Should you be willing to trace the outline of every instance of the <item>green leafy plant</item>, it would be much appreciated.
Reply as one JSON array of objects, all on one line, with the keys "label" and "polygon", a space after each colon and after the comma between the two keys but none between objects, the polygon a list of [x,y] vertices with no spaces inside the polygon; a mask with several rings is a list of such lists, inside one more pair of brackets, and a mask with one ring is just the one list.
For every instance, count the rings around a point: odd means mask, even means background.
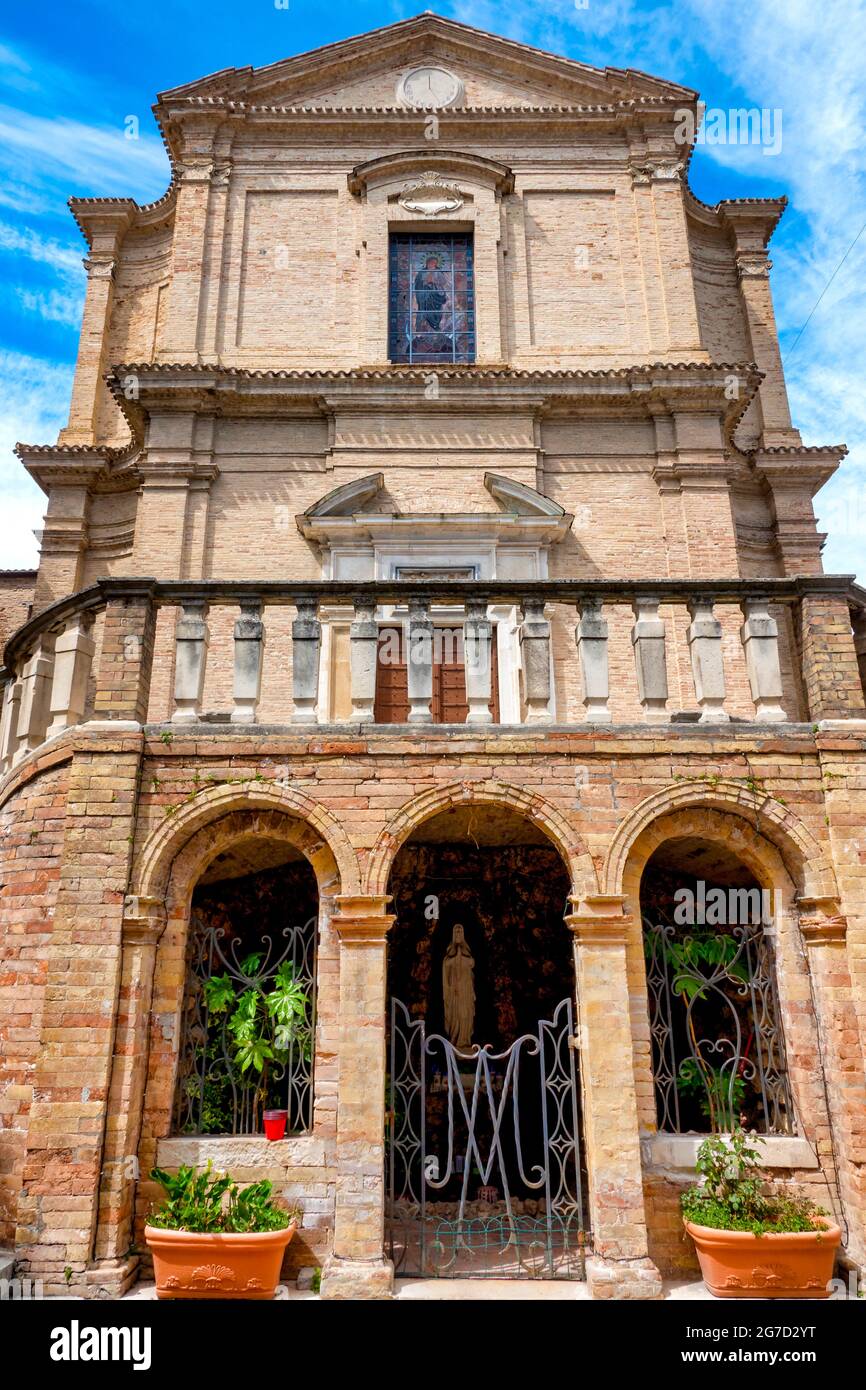
[{"label": "green leafy plant", "polygon": [[721,1130],[730,1130],[736,1127],[741,1113],[746,1091],[746,1084],[740,1073],[710,1067],[705,1062],[700,1067],[694,1058],[688,1058],[680,1065],[676,1080],[677,1089],[683,1094],[695,1098],[702,1114],[712,1124],[717,1124]]},{"label": "green leafy plant", "polygon": [[[732,1129],[738,1120],[746,1090],[742,1076],[711,1067],[702,1057],[694,1023],[693,1006],[708,999],[710,987],[718,989],[719,980],[726,978],[736,985],[748,986],[749,978],[745,963],[738,958],[743,946],[738,939],[723,932],[691,928],[683,939],[672,938],[665,933],[659,934],[656,947],[667,963],[672,991],[680,997],[683,1003],[693,1056],[680,1066],[676,1080],[677,1088],[681,1093],[695,1098],[711,1129],[718,1132]],[[649,958],[653,948],[649,938],[645,936],[645,953]]]},{"label": "green leafy plant", "polygon": [[262,1111],[267,1105],[269,1071],[273,1064],[286,1065],[292,1046],[298,1046],[306,1058],[310,1057],[312,1038],[308,1022],[309,996],[304,982],[297,978],[292,963],[283,961],[273,976],[266,980],[259,975],[263,958],[261,953],[251,953],[240,964],[241,982],[226,974],[212,977],[204,983],[204,997],[210,1015],[217,1018],[224,1016],[233,1063],[243,1076],[252,1071],[259,1077],[255,1100],[256,1111]]},{"label": "green leafy plant", "polygon": [[175,1175],[156,1167],[151,1170],[151,1178],[161,1184],[166,1194],[163,1203],[152,1211],[147,1223],[155,1227],[199,1233],[228,1233],[261,1232],[285,1229],[300,1217],[298,1207],[282,1207],[271,1198],[273,1184],[267,1179],[242,1187],[227,1174],[214,1173],[210,1159],[204,1169],[198,1170],[190,1166],[181,1166]]},{"label": "green leafy plant", "polygon": [[752,1232],[757,1235],[772,1233],[815,1231],[816,1220],[825,1214],[810,1199],[797,1197],[779,1197],[765,1192],[758,1152],[753,1146],[755,1135],[736,1128],[729,1137],[713,1136],[705,1140],[699,1147],[696,1168],[703,1181],[680,1195],[683,1216],[694,1224],[721,1230]]}]

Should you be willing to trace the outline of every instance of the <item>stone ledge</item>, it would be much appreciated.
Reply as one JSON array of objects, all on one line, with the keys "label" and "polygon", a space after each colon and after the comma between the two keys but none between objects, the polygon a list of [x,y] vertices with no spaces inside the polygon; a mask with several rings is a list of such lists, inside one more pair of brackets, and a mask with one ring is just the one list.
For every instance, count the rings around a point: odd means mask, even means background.
[{"label": "stone ledge", "polygon": [[[645,1171],[658,1174],[668,1173],[693,1175],[699,1146],[707,1136],[656,1134],[640,1138],[642,1163]],[[801,1136],[770,1136],[756,1138],[756,1144],[763,1167],[770,1169],[819,1170],[820,1162],[810,1142]]]},{"label": "stone ledge", "polygon": [[200,1166],[211,1160],[217,1169],[230,1171],[241,1168],[306,1167],[324,1168],[328,1161],[325,1141],[310,1135],[293,1136],[277,1141],[269,1141],[263,1136],[242,1135],[238,1136],[178,1136],[159,1139],[157,1145],[157,1163],[159,1167],[174,1168],[184,1164]]},{"label": "stone ledge", "polygon": [[616,1260],[592,1254],[586,1259],[586,1279],[590,1297],[594,1300],[654,1301],[663,1298],[663,1285],[660,1273],[654,1263],[646,1257],[631,1259]]}]

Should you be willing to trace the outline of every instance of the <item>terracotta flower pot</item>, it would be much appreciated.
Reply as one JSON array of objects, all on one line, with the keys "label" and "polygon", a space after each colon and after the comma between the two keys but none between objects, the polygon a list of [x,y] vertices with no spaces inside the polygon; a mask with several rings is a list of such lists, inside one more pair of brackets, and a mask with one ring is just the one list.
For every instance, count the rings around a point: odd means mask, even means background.
[{"label": "terracotta flower pot", "polygon": [[278,1281],[284,1252],[296,1229],[296,1221],[284,1230],[256,1233],[196,1233],[145,1226],[145,1238],[153,1256],[158,1299],[231,1299],[268,1300],[273,1298]]},{"label": "terracotta flower pot", "polygon": [[287,1125],[288,1113],[287,1109],[274,1109],[263,1111],[263,1121],[266,1138],[270,1141],[278,1141],[284,1138]]},{"label": "terracotta flower pot", "polygon": [[715,1296],[725,1298],[755,1298],[822,1299],[829,1297],[829,1282],[832,1278],[836,1251],[841,1241],[841,1229],[828,1220],[818,1220],[815,1232],[771,1233],[757,1236],[749,1232],[726,1231],[685,1222],[685,1228],[694,1241],[704,1281],[707,1287]]}]

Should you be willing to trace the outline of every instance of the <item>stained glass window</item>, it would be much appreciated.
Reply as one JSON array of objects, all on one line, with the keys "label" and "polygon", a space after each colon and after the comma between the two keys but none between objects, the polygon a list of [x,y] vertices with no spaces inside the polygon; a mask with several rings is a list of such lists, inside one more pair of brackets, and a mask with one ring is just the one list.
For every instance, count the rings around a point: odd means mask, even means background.
[{"label": "stained glass window", "polygon": [[431,235],[394,234],[389,241],[389,357],[392,362],[426,364],[465,363],[475,361],[475,317],[472,237],[465,235]]}]

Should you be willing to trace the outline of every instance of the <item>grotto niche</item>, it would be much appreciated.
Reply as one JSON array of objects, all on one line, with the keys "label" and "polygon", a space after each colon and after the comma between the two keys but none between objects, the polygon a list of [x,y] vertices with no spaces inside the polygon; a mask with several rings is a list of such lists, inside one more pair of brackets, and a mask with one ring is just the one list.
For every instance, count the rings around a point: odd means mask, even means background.
[{"label": "grotto niche", "polygon": [[401,1000],[413,1018],[424,1018],[428,1034],[446,1031],[441,969],[456,926],[461,925],[474,961],[475,1013],[472,1041],[502,1051],[523,1033],[536,1031],[539,1019],[551,1017],[557,1005],[574,991],[571,935],[562,921],[568,909],[569,877],[559,853],[542,832],[524,818],[503,809],[470,807],[444,812],[419,827],[396,855],[389,886],[396,920],[389,937],[389,994]]},{"label": "grotto niche", "polygon": [[568,910],[570,878],[557,849],[533,823],[504,807],[463,805],[441,813],[418,827],[396,855],[389,883],[395,921],[388,936],[388,1128],[386,1132],[387,1247],[399,1273],[429,1276],[581,1277],[583,1268],[585,1172],[581,1161],[579,1080],[573,1043],[575,986],[571,935],[563,919]]}]

